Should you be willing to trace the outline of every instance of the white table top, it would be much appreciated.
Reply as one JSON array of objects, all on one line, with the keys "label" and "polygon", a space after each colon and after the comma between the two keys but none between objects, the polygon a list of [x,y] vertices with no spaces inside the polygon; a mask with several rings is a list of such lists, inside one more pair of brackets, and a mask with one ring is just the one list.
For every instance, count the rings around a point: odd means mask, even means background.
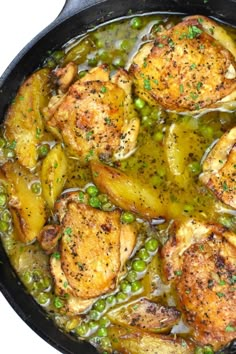
[{"label": "white table top", "polygon": [[[20,50],[38,33],[50,23],[51,23],[63,7],[65,0],[0,0],[0,43],[1,47],[0,62],[0,76],[8,65]],[[4,354],[12,354],[16,352],[20,354],[57,354],[59,352],[49,345],[30,329],[13,310],[3,296],[0,293],[0,352]]]}]

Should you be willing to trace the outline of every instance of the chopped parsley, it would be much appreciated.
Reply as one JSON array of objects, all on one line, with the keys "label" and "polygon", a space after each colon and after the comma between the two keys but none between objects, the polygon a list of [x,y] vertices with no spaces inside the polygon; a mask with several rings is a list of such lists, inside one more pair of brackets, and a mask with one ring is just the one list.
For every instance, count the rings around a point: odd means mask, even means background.
[{"label": "chopped parsley", "polygon": [[107,90],[108,89],[104,86],[102,86],[101,89],[101,93],[105,93]]},{"label": "chopped parsley", "polygon": [[72,231],[73,230],[69,227],[68,226],[65,230],[65,234],[70,235],[71,235]]},{"label": "chopped parsley", "polygon": [[180,84],[179,86],[179,90],[181,94],[184,92],[184,88],[183,84]]},{"label": "chopped parsley", "polygon": [[190,65],[190,70],[191,70],[195,69],[197,65],[194,63]]},{"label": "chopped parsley", "polygon": [[52,257],[56,259],[60,259],[60,253],[58,252],[54,252],[52,255]]},{"label": "chopped parsley", "polygon": [[236,327],[235,327],[230,324],[228,324],[225,328],[225,332],[235,332],[236,331]]},{"label": "chopped parsley", "polygon": [[144,89],[149,91],[150,90],[152,89],[151,86],[150,80],[148,79],[144,79]]}]

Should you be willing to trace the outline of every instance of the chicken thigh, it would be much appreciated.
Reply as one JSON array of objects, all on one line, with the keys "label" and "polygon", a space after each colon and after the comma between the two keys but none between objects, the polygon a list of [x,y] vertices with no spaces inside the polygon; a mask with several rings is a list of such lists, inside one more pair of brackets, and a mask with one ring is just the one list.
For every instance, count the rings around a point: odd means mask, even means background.
[{"label": "chicken thigh", "polygon": [[134,58],[130,68],[130,72],[133,77],[136,88],[136,93],[150,103],[156,105],[160,105],[169,110],[181,112],[194,111],[198,112],[203,109],[218,107],[224,103],[235,99],[236,79],[236,48],[233,41],[224,29],[212,20],[202,16],[192,16],[186,18],[181,22],[171,28],[156,34],[156,39],[143,45]]}]

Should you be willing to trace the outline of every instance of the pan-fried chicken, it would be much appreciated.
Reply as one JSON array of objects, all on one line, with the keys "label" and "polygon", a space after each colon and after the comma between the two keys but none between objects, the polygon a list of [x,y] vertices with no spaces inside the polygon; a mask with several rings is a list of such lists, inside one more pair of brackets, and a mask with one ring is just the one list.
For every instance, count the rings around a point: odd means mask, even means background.
[{"label": "pan-fried chicken", "polygon": [[156,34],[155,40],[144,44],[135,57],[129,71],[133,76],[136,88],[136,93],[147,101],[152,104],[158,104],[169,110],[184,112],[189,111],[198,111],[205,108],[216,107],[224,102],[235,100],[236,76],[236,48],[234,42],[224,29],[212,20],[202,16],[194,16],[186,18],[181,22],[171,28]]},{"label": "pan-fried chicken", "polygon": [[191,219],[179,225],[176,225],[169,238],[162,250],[163,264],[163,268],[164,274],[167,280],[171,280],[177,292],[179,306],[183,313],[186,321],[194,330],[193,335],[196,340],[201,344],[206,344],[211,343],[216,351],[235,337],[236,319],[236,294],[235,290],[236,272],[236,235],[219,225],[203,223]]},{"label": "pan-fried chicken", "polygon": [[[83,311],[96,300],[98,296],[108,293],[115,289],[119,275],[123,268],[124,264],[129,257],[135,245],[136,239],[136,230],[135,226],[120,223],[120,211],[116,210],[109,212],[105,212],[101,210],[95,209],[79,201],[79,193],[73,192],[63,196],[56,206],[56,213],[59,219],[59,225],[55,226],[57,234],[60,235],[60,258],[55,258],[52,254],[50,263],[51,267],[51,271],[55,282],[55,290],[58,295],[62,295],[69,294],[68,306],[67,310],[71,313],[77,313]],[[45,226],[45,233],[41,232],[40,242],[46,245],[46,239],[49,252],[55,245],[55,234],[52,239],[52,248],[48,242],[48,226]]]},{"label": "pan-fried chicken", "polygon": [[[81,163],[85,164],[91,159],[98,157],[105,159],[121,159],[126,157],[134,151],[139,129],[139,120],[134,109],[131,97],[131,89],[132,83],[126,71],[121,69],[110,79],[108,69],[104,65],[91,70],[87,75],[70,86],[66,95],[53,96],[45,113],[48,126],[61,138],[67,147],[69,154],[81,160]],[[59,79],[63,82],[63,76]]]},{"label": "pan-fried chicken", "polygon": [[216,197],[226,204],[235,209],[236,209],[236,126],[229,131],[224,134],[214,146],[209,153],[203,163],[203,172],[200,176],[200,180],[216,195]]}]

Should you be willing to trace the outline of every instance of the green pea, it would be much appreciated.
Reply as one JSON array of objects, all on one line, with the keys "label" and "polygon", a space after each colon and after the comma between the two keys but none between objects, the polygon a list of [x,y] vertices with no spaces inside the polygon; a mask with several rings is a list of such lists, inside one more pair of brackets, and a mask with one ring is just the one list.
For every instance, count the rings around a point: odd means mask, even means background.
[{"label": "green pea", "polygon": [[222,217],[221,215],[218,219],[218,222],[222,224],[224,226],[228,228],[231,228],[232,226],[232,217],[227,215],[228,216],[224,215]]},{"label": "green pea", "polygon": [[96,196],[92,196],[94,197],[90,197],[89,200],[89,205],[95,208],[99,208],[101,207],[101,203],[98,197]]},{"label": "green pea", "polygon": [[104,49],[100,49],[98,54],[101,61],[102,60],[103,62],[107,62],[110,58],[110,54]]},{"label": "green pea", "polygon": [[146,104],[144,100],[140,98],[136,98],[134,102],[135,108],[139,110],[142,110],[144,108],[145,104]]},{"label": "green pea", "polygon": [[99,196],[98,197],[101,203],[104,204],[108,202],[108,196],[105,194],[99,194]]},{"label": "green pea", "polygon": [[131,287],[130,283],[126,280],[124,280],[120,283],[120,287],[123,293],[124,292],[126,294],[130,292],[131,291]]},{"label": "green pea", "polygon": [[44,277],[41,281],[41,283],[43,287],[44,290],[45,288],[45,290],[49,288],[51,285],[51,279],[48,277]]},{"label": "green pea", "polygon": [[138,272],[143,272],[146,268],[146,264],[143,260],[139,259],[135,260],[132,263],[132,269]]},{"label": "green pea", "polygon": [[118,303],[123,302],[127,300],[127,295],[125,293],[121,292],[119,292],[118,294],[117,292],[116,298]]},{"label": "green pea", "polygon": [[104,327],[102,327],[97,330],[96,335],[99,337],[106,337],[108,334],[107,329]]},{"label": "green pea", "polygon": [[[100,342],[100,346],[103,348],[107,348],[111,346],[111,342],[109,338],[110,337],[105,337],[101,338]],[[108,353],[109,352],[105,352],[101,353],[103,354],[107,353],[108,354]]]},{"label": "green pea", "polygon": [[103,312],[105,310],[106,306],[106,301],[103,299],[101,299],[97,301],[94,305],[94,309],[100,312]]},{"label": "green pea", "polygon": [[162,180],[160,176],[159,175],[155,175],[151,177],[150,181],[153,186],[159,186],[161,184]]},{"label": "green pea", "polygon": [[78,74],[78,75],[80,79],[84,77],[86,77],[84,76],[88,73],[87,72],[86,70],[81,70]]},{"label": "green pea", "polygon": [[153,238],[150,238],[150,239],[146,241],[145,246],[146,250],[150,252],[155,252],[158,248],[159,244],[157,239]]},{"label": "green pea", "polygon": [[142,117],[146,117],[150,115],[151,113],[151,109],[149,105],[145,105],[141,110],[141,113]]},{"label": "green pea", "polygon": [[47,144],[43,144],[39,146],[38,149],[37,148],[39,158],[44,158],[46,155],[47,157],[47,155],[50,150],[50,146]]},{"label": "green pea", "polygon": [[60,50],[56,51],[52,54],[52,57],[57,63],[60,62],[60,61],[64,56],[65,55],[63,51],[58,51]]},{"label": "green pea", "polygon": [[87,334],[89,330],[88,325],[86,323],[82,323],[80,326],[76,327],[75,332],[78,336],[85,337]]},{"label": "green pea", "polygon": [[92,330],[93,330],[98,327],[98,323],[95,321],[89,321],[88,323],[88,327]]},{"label": "green pea", "polygon": [[46,66],[51,69],[54,69],[56,66],[56,62],[54,60],[50,58],[51,59],[47,59]]},{"label": "green pea", "polygon": [[7,232],[9,227],[9,225],[6,221],[0,220],[0,232]]},{"label": "green pea", "polygon": [[116,301],[116,299],[114,295],[111,295],[107,297],[106,300],[109,305],[114,305]]},{"label": "green pea", "polygon": [[103,317],[99,320],[99,323],[100,327],[105,327],[109,326],[110,322],[110,320],[106,317],[105,316]]},{"label": "green pea", "polygon": [[89,318],[92,320],[98,320],[100,316],[100,313],[99,312],[95,310],[91,310],[89,313]]},{"label": "green pea", "polygon": [[131,285],[131,291],[134,293],[138,292],[142,287],[142,283],[138,280],[134,281]]},{"label": "green pea", "polygon": [[196,347],[194,350],[194,354],[204,354],[203,348],[199,347]]},{"label": "green pea", "polygon": [[126,39],[125,39],[121,41],[120,44],[120,48],[125,51],[126,51],[130,50],[131,46],[131,44],[130,40]]},{"label": "green pea", "polygon": [[92,67],[95,67],[97,65],[98,61],[96,57],[91,57],[93,58],[89,58],[88,61],[88,65]]},{"label": "green pea", "polygon": [[90,187],[87,187],[86,192],[90,195],[88,196],[94,197],[92,196],[97,196],[99,192],[96,186],[92,185],[88,186]]},{"label": "green pea", "polygon": [[7,195],[3,193],[0,193],[0,207],[1,207],[5,205],[6,205],[7,199]]},{"label": "green pea", "polygon": [[152,119],[148,116],[143,116],[142,119],[142,123],[144,127],[150,127],[154,124],[153,123]]},{"label": "green pea", "polygon": [[58,297],[56,296],[54,299],[54,305],[57,309],[61,309],[64,305],[64,301]]},{"label": "green pea", "polygon": [[135,215],[130,212],[126,211],[127,212],[123,212],[121,216],[121,219],[122,223],[126,223],[127,224],[131,223],[135,221]]},{"label": "green pea", "polygon": [[32,192],[36,194],[40,194],[41,192],[41,184],[38,182],[36,182],[32,184],[31,187]]},{"label": "green pea", "polygon": [[162,132],[161,131],[157,131],[157,133],[156,131],[153,137],[154,141],[159,142],[161,142],[162,141],[164,136]]},{"label": "green pea", "polygon": [[114,59],[112,63],[116,68],[123,67],[124,67],[125,63],[123,59],[124,58],[118,57]]},{"label": "green pea", "polygon": [[44,305],[48,303],[50,299],[50,295],[47,293],[40,293],[37,298],[37,300],[40,305]]},{"label": "green pea", "polygon": [[6,144],[6,143],[5,139],[1,138],[0,139],[0,148],[3,148]]},{"label": "green pea", "polygon": [[200,133],[202,134],[204,138],[209,139],[211,139],[212,141],[213,137],[213,134],[214,132],[212,127],[208,126],[202,126],[200,129]]},{"label": "green pea", "polygon": [[136,17],[132,18],[130,22],[131,28],[135,29],[139,29],[142,28],[143,24],[142,18],[140,17]]},{"label": "green pea", "polygon": [[126,277],[126,279],[130,282],[134,282],[137,278],[137,274],[134,270],[130,270],[132,271],[129,271]]},{"label": "green pea", "polygon": [[112,203],[108,202],[104,204],[102,204],[102,210],[107,211],[112,211],[114,209],[114,205]]},{"label": "green pea", "polygon": [[188,167],[190,171],[193,175],[197,175],[200,174],[201,170],[201,166],[199,162],[198,161],[195,161],[191,162],[188,166]]},{"label": "green pea", "polygon": [[25,271],[23,275],[22,280],[25,285],[29,285],[32,281],[32,275],[30,271]]},{"label": "green pea", "polygon": [[190,212],[194,210],[194,206],[190,204],[186,204],[185,206],[184,204],[184,212]]},{"label": "green pea", "polygon": [[14,150],[10,149],[11,148],[7,148],[4,150],[4,154],[6,158],[10,158],[10,159],[15,157],[15,153]]},{"label": "green pea", "polygon": [[144,248],[143,248],[139,250],[138,255],[142,260],[146,261],[148,260],[150,256],[146,249]]},{"label": "green pea", "polygon": [[214,351],[212,347],[208,345],[206,345],[205,347],[204,345],[203,352],[205,354],[214,354]]}]

